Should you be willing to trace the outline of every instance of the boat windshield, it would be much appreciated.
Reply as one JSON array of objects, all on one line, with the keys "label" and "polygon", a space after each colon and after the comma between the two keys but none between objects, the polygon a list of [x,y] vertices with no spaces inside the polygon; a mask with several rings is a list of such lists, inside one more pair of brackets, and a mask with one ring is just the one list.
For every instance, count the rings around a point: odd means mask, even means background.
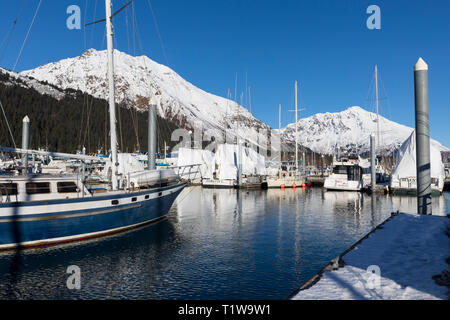
[{"label": "boat windshield", "polygon": [[350,181],[359,181],[361,177],[361,170],[359,166],[344,166],[340,165],[342,166],[337,166],[333,168],[333,173],[336,174],[340,174],[347,175],[347,179]]}]

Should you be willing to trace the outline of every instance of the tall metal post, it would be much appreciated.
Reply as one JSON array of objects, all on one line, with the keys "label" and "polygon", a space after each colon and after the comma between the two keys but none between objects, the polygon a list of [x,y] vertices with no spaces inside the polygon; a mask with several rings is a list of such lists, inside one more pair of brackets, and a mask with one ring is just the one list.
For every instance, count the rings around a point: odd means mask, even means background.
[{"label": "tall metal post", "polygon": [[375,77],[376,95],[376,104],[377,122],[377,146],[380,146],[381,144],[380,136],[380,132],[379,113],[379,105],[378,86],[378,69],[376,64],[375,67]]},{"label": "tall metal post", "polygon": [[[30,121],[27,115],[23,118],[22,135],[22,149],[27,150],[29,149],[29,133]],[[28,154],[23,154],[22,157],[22,165],[25,169],[24,168],[24,173],[27,174],[28,172]]]},{"label": "tall metal post", "polygon": [[111,0],[105,0],[106,22],[107,47],[108,63],[108,77],[109,99],[110,128],[111,153],[112,167],[112,177],[111,175],[112,189],[114,190],[118,190],[119,186],[117,175],[118,164],[117,147],[116,127],[115,106],[115,98],[114,75],[114,65],[113,42],[112,20],[111,13]]},{"label": "tall metal post", "polygon": [[[87,160],[82,160],[82,180],[81,180],[83,184],[82,187],[82,197],[86,196],[85,195],[84,185],[86,174],[86,166],[85,161]],[[83,155],[86,155],[86,149],[83,145],[82,151]]]},{"label": "tall metal post", "polygon": [[430,157],[429,113],[428,94],[428,66],[421,57],[414,67],[415,104],[415,117],[416,139],[416,161],[417,183],[417,196],[418,214],[432,214],[432,207],[431,203],[432,199]]},{"label": "tall metal post", "polygon": [[297,176],[299,171],[298,168],[298,92],[298,88],[297,81],[295,81],[295,164]]},{"label": "tall metal post", "polygon": [[375,136],[372,134],[370,137],[370,149],[371,169],[371,186],[372,192],[375,192],[376,190],[376,172],[375,153]]},{"label": "tall metal post", "polygon": [[283,157],[281,149],[281,103],[278,107],[278,134],[280,153],[280,162],[278,166],[278,178],[281,179],[281,162],[283,161]]},{"label": "tall metal post", "polygon": [[153,97],[150,100],[148,115],[148,169],[153,171],[156,167],[156,160],[155,156],[156,152],[156,138],[157,132],[156,116],[157,118],[156,110],[157,106],[156,101]]}]

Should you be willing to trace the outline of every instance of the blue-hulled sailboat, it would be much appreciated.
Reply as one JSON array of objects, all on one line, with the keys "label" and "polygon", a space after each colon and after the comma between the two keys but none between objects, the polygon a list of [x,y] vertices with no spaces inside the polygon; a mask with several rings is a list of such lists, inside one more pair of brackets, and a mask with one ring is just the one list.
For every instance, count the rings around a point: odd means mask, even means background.
[{"label": "blue-hulled sailboat", "polygon": [[[9,175],[0,176],[0,250],[37,246],[45,246],[102,236],[138,227],[158,220],[166,215],[176,198],[186,185],[172,169],[157,170],[149,163],[149,170],[133,173],[127,176],[118,174],[118,160],[116,134],[112,25],[111,0],[105,0],[108,55],[109,106],[111,139],[111,188],[102,192],[91,192],[83,182],[81,176],[59,176],[39,174]],[[42,155],[46,152],[27,149],[0,148],[3,152],[12,152],[24,154],[26,159],[30,153]],[[82,160],[98,160],[98,157],[82,155],[72,155],[57,153],[46,153],[52,155]],[[156,102],[152,99],[150,105],[156,108]],[[152,134],[156,135],[156,125]]]}]

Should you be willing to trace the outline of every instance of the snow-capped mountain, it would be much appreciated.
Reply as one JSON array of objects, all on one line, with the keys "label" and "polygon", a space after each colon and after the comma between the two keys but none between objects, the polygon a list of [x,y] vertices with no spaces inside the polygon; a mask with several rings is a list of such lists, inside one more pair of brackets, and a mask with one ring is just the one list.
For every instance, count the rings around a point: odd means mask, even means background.
[{"label": "snow-capped mountain", "polygon": [[[365,110],[358,106],[353,106],[341,112],[335,113],[326,113],[316,114],[310,117],[302,119],[298,121],[298,140],[300,145],[305,146],[315,152],[325,154],[333,154],[339,148],[343,148],[347,150],[351,148],[361,153],[369,151],[370,145],[370,135],[374,134],[377,140],[377,114]],[[379,115],[380,123],[380,142],[376,152],[386,155],[399,148],[402,144],[410,135],[413,129],[389,120]],[[285,140],[295,141],[295,124],[291,124],[281,130],[283,136]],[[431,140],[431,144],[435,144],[443,151],[448,151],[450,150],[435,140]]]},{"label": "snow-capped mountain", "polygon": [[[180,127],[192,129],[197,128],[199,123],[213,135],[225,137],[225,129],[233,134],[239,117],[239,135],[256,142],[257,130],[261,128],[270,129],[267,125],[256,119],[249,111],[230,100],[205,92],[182,78],[177,73],[165,66],[157,63],[145,56],[133,57],[115,49],[114,53],[116,101],[145,112],[148,108],[149,97],[154,96],[159,100],[158,114],[164,118],[175,123]],[[39,67],[35,69],[22,72],[19,74],[47,82],[63,89],[70,88],[86,92],[96,97],[106,99],[108,90],[107,83],[107,52],[90,49],[80,56],[66,59]]]},{"label": "snow-capped mountain", "polygon": [[[204,130],[208,130],[208,135],[225,140],[225,135],[232,136],[237,131],[240,136],[255,144],[259,144],[258,133],[270,130],[269,126],[258,120],[247,110],[233,101],[205,92],[182,78],[175,71],[144,56],[134,57],[116,50],[114,54],[115,68],[116,101],[141,111],[147,111],[149,98],[154,95],[159,101],[159,115],[180,127],[190,129],[198,128],[200,124]],[[361,153],[367,152],[369,148],[370,134],[377,134],[376,114],[366,111],[359,107],[352,107],[342,112],[318,114],[298,121],[299,144],[318,153],[333,154],[339,146],[346,149],[351,148]],[[107,99],[107,80],[106,51],[98,51],[91,49],[80,56],[66,59],[39,67],[35,69],[21,72],[20,76],[32,81],[31,77],[62,89],[69,88],[82,91],[103,99]],[[380,137],[376,153],[389,154],[399,148],[412,132],[412,128],[396,123],[380,116]],[[281,130],[284,142],[291,146],[295,139],[295,126],[292,124]],[[443,151],[449,151],[449,149],[432,140]],[[54,87],[44,87],[37,91],[47,91]],[[44,85],[35,81],[35,86]]]},{"label": "snow-capped mountain", "polygon": [[33,78],[28,77],[23,75],[20,75],[14,72],[4,69],[0,67],[0,82],[6,85],[17,85],[26,88],[34,89],[35,90],[42,94],[46,94],[52,96],[58,100],[63,99],[65,95],[64,91],[55,86],[47,84]]}]

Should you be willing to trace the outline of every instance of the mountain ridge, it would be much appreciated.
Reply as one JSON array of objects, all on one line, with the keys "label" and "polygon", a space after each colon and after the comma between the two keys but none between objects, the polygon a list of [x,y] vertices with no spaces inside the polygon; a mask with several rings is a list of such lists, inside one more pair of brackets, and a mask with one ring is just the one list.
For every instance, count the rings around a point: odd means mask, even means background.
[{"label": "mountain ridge", "polygon": [[[246,109],[233,101],[204,91],[181,77],[175,71],[144,56],[134,57],[119,51],[115,50],[116,101],[142,112],[146,111],[150,96],[155,96],[159,101],[158,115],[174,123],[179,127],[191,130],[201,125],[212,136],[221,136],[224,142],[228,133],[237,134],[254,144],[258,144],[258,131],[271,129],[268,125],[257,119]],[[369,148],[369,135],[376,134],[376,115],[358,106],[353,106],[343,111],[334,113],[320,113],[299,120],[299,144],[317,153],[332,154],[338,147],[353,148],[360,152],[367,152]],[[22,71],[18,75],[37,79],[63,89],[69,88],[82,91],[102,99],[107,98],[106,69],[106,52],[89,49],[80,56],[53,62],[31,70]],[[380,138],[381,144],[376,152],[387,155],[398,149],[409,136],[413,129],[380,116]],[[282,138],[291,145],[295,140],[295,127],[293,123],[281,129]],[[432,139],[443,152],[450,150]]]},{"label": "mountain ridge", "polygon": [[[299,145],[307,146],[314,152],[325,154],[332,154],[339,148],[353,148],[360,153],[368,152],[370,147],[370,135],[374,133],[376,140],[377,148],[377,153],[384,155],[390,154],[399,148],[403,143],[411,134],[414,129],[390,120],[380,115],[380,145],[378,144],[377,123],[377,115],[364,109],[359,106],[353,106],[340,112],[334,112],[318,113],[312,116],[298,120],[298,127]],[[282,136],[287,140],[295,140],[295,122],[281,129]],[[450,150],[435,140],[431,139],[431,143],[439,147],[441,151],[445,152]]]}]

